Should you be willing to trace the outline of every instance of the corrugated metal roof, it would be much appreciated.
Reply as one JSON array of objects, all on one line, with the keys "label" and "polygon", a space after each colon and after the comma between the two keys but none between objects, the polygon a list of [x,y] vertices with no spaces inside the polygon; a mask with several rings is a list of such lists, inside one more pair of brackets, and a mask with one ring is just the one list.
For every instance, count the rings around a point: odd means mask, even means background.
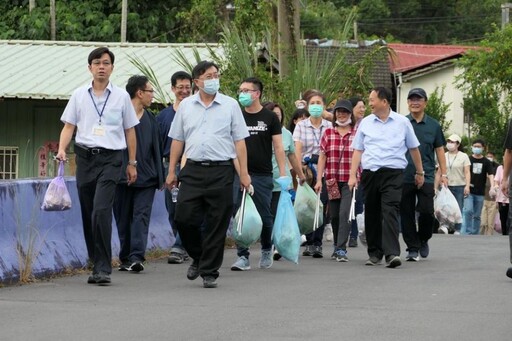
[{"label": "corrugated metal roof", "polygon": [[470,49],[474,49],[477,47],[467,46],[445,45],[434,45],[412,44],[389,43],[388,46],[394,50],[396,54],[396,58],[390,58],[391,71],[394,73],[405,72],[409,71],[431,64],[447,59],[459,56],[463,54]]},{"label": "corrugated metal roof", "polygon": [[[170,78],[173,73],[184,69],[172,59],[173,53],[180,48],[190,61],[195,61],[192,47],[196,46],[202,58],[209,58],[209,52],[204,44],[109,43],[97,42],[32,41],[12,41],[0,40],[0,98],[69,99],[74,89],[91,81],[91,75],[88,69],[87,58],[90,52],[96,47],[107,46],[115,55],[114,70],[111,77],[111,82],[123,88],[130,76],[141,73],[129,60],[128,56],[143,58],[154,71],[160,84],[168,89],[170,85]],[[217,53],[221,53],[221,48],[215,45],[214,49]]]}]

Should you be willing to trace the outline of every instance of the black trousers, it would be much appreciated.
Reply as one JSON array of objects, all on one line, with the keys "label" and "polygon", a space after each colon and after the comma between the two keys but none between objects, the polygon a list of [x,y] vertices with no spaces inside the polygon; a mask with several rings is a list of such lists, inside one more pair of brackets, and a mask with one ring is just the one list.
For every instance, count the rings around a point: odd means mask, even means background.
[{"label": "black trousers", "polygon": [[89,256],[89,260],[93,262],[93,273],[104,272],[111,274],[112,268],[111,262],[112,256],[111,243],[112,227],[112,211],[116,185],[120,178],[122,170],[122,151],[113,151],[111,152],[87,156],[76,154],[76,160],[77,168],[76,177],[78,193],[81,208],[84,236]]},{"label": "black trousers", "polygon": [[[175,221],[184,247],[187,252],[199,266],[199,272],[202,277],[209,276],[218,277],[218,271],[222,264],[226,234],[233,209],[233,189],[234,169],[233,165],[219,166],[202,166],[188,162],[180,172],[179,178],[180,186],[176,207]],[[206,223],[205,230],[201,234],[201,227],[204,219]]]},{"label": "black trousers", "polygon": [[125,184],[118,184],[116,188],[116,192],[113,209],[118,231],[120,243],[120,249],[119,258],[122,263],[141,261],[145,261],[145,253],[147,246],[149,227],[156,187],[136,187]]},{"label": "black trousers", "polygon": [[367,170],[363,170],[361,181],[364,187],[365,197],[365,230],[368,247],[368,255],[382,259],[383,256],[400,255],[399,234],[399,216],[403,179],[403,170],[399,169],[391,169],[383,168],[374,172]]},{"label": "black trousers", "polygon": [[[419,251],[422,242],[428,241],[432,236],[434,221],[434,209],[433,205],[434,197],[434,183],[425,183],[419,190],[415,184],[408,183],[404,183],[403,187],[400,212],[401,218],[402,235],[407,246],[407,251]],[[418,223],[418,230],[416,227],[416,212],[419,212]]]}]

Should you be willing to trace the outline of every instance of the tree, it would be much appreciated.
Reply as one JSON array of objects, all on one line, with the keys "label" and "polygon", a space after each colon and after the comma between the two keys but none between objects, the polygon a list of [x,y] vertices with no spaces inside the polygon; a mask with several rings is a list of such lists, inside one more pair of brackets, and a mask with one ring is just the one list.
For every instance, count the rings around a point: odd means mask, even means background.
[{"label": "tree", "polygon": [[428,95],[428,100],[427,105],[425,111],[427,114],[435,119],[440,123],[442,131],[447,132],[452,120],[446,121],[446,114],[449,110],[451,103],[447,104],[444,101],[444,94],[446,86],[444,84],[440,90],[437,86],[434,92]]},{"label": "tree", "polygon": [[495,27],[493,33],[487,35],[486,39],[481,43],[481,48],[468,51],[459,61],[458,65],[464,70],[457,79],[457,87],[462,90],[465,96],[464,105],[464,110],[469,120],[471,138],[480,135],[487,143],[492,150],[502,149],[507,123],[511,116],[512,100],[509,95],[512,90],[512,66],[510,66],[510,56],[512,52],[512,26],[508,25],[503,31]]}]

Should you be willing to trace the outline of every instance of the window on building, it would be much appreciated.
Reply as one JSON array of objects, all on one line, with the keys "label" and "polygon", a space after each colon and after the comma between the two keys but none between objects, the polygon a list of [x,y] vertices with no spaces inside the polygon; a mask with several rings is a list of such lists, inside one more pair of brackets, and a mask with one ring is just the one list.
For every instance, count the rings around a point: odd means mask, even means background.
[{"label": "window on building", "polygon": [[19,147],[10,147],[0,146],[0,179],[18,179],[18,169]]}]

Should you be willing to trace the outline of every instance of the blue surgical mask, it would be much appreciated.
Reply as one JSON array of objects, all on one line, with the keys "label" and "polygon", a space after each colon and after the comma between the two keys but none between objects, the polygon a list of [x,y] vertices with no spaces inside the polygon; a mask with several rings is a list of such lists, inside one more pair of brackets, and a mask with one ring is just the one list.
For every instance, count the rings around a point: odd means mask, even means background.
[{"label": "blue surgical mask", "polygon": [[243,93],[243,92],[239,94],[238,102],[244,107],[246,107],[250,106],[253,102],[253,100],[251,95],[249,92],[245,93]]},{"label": "blue surgical mask", "polygon": [[482,154],[483,150],[483,148],[477,147],[472,147],[472,153],[476,155],[478,155]]},{"label": "blue surgical mask", "polygon": [[317,104],[311,104],[308,106],[308,110],[311,116],[317,118],[317,117],[321,117],[323,110],[323,105]]},{"label": "blue surgical mask", "polygon": [[212,78],[214,79],[210,79],[204,80],[204,89],[203,87],[204,92],[210,95],[213,95],[217,93],[220,87],[220,82],[218,78]]}]

